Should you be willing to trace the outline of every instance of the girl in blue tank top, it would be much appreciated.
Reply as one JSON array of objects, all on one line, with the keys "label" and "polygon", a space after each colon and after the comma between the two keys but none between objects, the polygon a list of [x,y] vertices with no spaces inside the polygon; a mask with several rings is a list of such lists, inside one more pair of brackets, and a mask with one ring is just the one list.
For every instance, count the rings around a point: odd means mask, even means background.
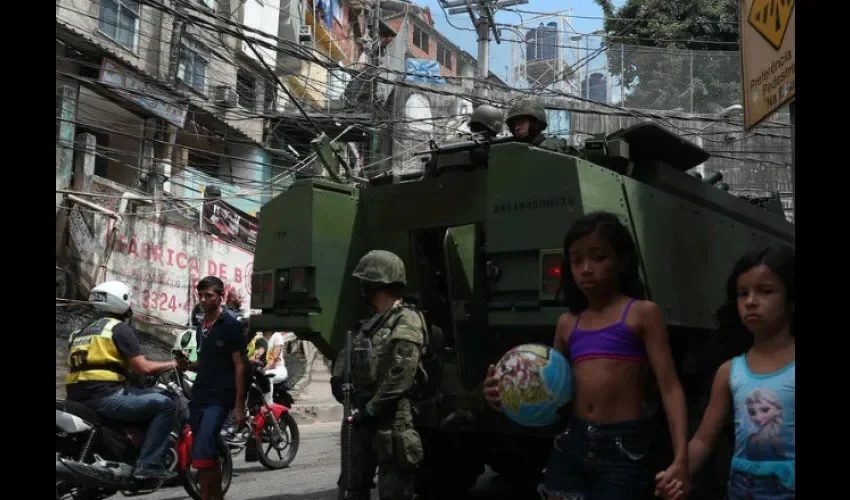
[{"label": "girl in blue tank top", "polygon": [[[728,486],[728,500],[789,500],[795,498],[795,339],[793,330],[795,302],[794,252],[791,248],[776,246],[746,255],[736,265],[727,285],[727,302],[718,314],[722,331],[734,333],[751,345],[745,353],[726,361],[718,370],[713,384],[710,401],[698,431],[688,445],[688,462],[692,476],[709,455],[731,407],[734,413],[735,445]],[[666,471],[657,474],[657,492],[669,499],[682,498],[685,492],[678,480],[669,478]]]}]

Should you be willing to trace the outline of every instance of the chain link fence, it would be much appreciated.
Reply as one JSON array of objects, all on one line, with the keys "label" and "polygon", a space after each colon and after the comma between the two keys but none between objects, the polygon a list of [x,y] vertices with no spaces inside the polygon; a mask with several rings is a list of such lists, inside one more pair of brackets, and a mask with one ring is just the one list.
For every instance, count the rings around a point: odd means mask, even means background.
[{"label": "chain link fence", "polygon": [[579,52],[575,63],[568,67],[562,78],[569,92],[597,102],[639,109],[666,110],[676,110],[696,114],[715,114],[731,105],[741,103],[741,70],[740,53],[736,51],[712,50],[688,50],[613,43],[604,48]]}]

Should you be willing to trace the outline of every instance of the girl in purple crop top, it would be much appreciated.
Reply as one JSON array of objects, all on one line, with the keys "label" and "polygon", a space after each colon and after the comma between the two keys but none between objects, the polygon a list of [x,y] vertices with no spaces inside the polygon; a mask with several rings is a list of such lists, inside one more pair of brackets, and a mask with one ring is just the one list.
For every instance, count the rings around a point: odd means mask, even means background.
[{"label": "girl in purple crop top", "polygon": [[[643,499],[652,494],[654,474],[650,467],[650,437],[648,421],[642,419],[644,379],[649,365],[655,372],[670,426],[675,458],[668,471],[685,485],[687,479],[687,449],[685,396],[676,375],[663,318],[658,306],[647,299],[638,272],[637,252],[630,233],[614,214],[600,212],[585,215],[576,221],[567,233],[564,244],[565,266],[569,262],[570,272],[563,272],[563,288],[569,313],[563,314],[556,325],[554,346],[571,361],[576,389],[567,430],[555,439],[541,490],[549,499],[620,500]],[[498,379],[492,365],[485,386],[485,398],[496,407],[499,400]]]}]

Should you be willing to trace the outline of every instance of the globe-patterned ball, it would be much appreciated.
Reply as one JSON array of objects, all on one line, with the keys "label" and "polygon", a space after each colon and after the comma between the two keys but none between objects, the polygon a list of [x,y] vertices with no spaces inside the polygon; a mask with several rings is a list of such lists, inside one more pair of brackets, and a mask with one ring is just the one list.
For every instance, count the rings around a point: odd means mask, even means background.
[{"label": "globe-patterned ball", "polygon": [[559,351],[548,346],[539,344],[523,344],[508,351],[500,360],[496,366],[496,372],[500,379],[500,393],[503,412],[512,420],[520,425],[532,427],[543,427],[554,423],[559,419],[558,410],[572,400],[572,373],[569,363]]}]

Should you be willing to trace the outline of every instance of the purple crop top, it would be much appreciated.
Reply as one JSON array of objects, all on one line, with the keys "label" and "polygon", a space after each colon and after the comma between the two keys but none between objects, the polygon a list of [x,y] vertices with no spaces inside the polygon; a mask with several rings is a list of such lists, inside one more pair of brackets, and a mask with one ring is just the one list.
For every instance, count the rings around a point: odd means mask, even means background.
[{"label": "purple crop top", "polygon": [[568,348],[572,364],[587,359],[602,358],[642,361],[647,359],[645,347],[641,339],[626,325],[625,321],[630,308],[637,299],[631,299],[624,309],[620,321],[614,324],[599,329],[589,330],[577,328],[582,314],[579,314],[568,341]]}]

